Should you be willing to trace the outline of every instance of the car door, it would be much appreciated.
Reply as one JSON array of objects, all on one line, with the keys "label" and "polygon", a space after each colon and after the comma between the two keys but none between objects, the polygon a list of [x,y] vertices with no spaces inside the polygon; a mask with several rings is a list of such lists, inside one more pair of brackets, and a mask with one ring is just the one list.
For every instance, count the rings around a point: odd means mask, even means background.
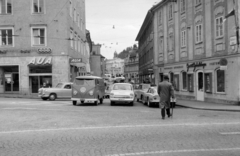
[{"label": "car door", "polygon": [[146,93],[145,93],[144,97],[144,101],[148,101],[147,100],[151,95],[151,93],[152,91],[150,87]]},{"label": "car door", "polygon": [[72,88],[71,84],[65,84],[65,86],[63,88],[62,93],[62,97],[65,98],[71,98],[71,94]]}]

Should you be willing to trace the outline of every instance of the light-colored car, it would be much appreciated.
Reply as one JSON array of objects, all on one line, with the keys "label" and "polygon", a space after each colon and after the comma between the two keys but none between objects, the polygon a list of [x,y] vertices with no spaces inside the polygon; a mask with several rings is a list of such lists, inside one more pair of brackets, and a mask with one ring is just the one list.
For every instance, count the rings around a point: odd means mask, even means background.
[{"label": "light-colored car", "polygon": [[143,98],[143,102],[145,105],[146,103],[148,107],[152,107],[154,105],[159,105],[160,98],[157,92],[157,86],[153,86],[155,87],[150,87],[146,93],[145,92]]},{"label": "light-colored car", "polygon": [[67,98],[71,99],[72,83],[70,82],[62,82],[64,83],[59,83],[55,86],[57,87],[49,88],[40,88],[38,94],[39,97],[43,99],[41,100],[53,100],[63,98]]},{"label": "light-colored car", "polygon": [[126,103],[131,105],[132,107],[134,104],[134,95],[133,86],[131,84],[127,83],[115,83],[114,85],[113,83],[112,89],[110,93],[110,97],[111,105],[114,105],[116,103]]},{"label": "light-colored car", "polygon": [[139,100],[143,101],[144,94],[146,93],[151,86],[150,84],[145,84],[141,83],[143,84],[139,84],[137,89],[136,87],[134,91],[135,95],[135,98],[138,102]]},{"label": "light-colored car", "polygon": [[112,86],[114,85],[111,84],[105,88],[105,98],[110,98],[110,93],[112,89]]}]

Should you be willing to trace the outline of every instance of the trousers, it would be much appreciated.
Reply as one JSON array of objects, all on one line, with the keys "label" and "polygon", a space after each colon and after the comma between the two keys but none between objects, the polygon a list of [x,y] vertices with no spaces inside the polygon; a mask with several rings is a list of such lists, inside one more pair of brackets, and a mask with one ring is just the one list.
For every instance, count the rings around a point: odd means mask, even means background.
[{"label": "trousers", "polygon": [[161,109],[161,114],[164,119],[165,117],[165,110],[168,116],[169,118],[171,114],[170,113],[170,108],[165,108],[165,107]]}]

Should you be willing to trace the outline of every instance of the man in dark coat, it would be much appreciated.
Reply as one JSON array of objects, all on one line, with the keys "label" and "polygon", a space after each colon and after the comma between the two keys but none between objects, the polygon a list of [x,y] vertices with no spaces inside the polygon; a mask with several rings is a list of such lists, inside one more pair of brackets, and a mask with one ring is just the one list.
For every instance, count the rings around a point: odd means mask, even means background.
[{"label": "man in dark coat", "polygon": [[159,83],[158,88],[158,93],[160,97],[160,101],[159,106],[161,109],[162,120],[163,119],[165,119],[165,109],[166,111],[166,112],[169,118],[171,116],[170,109],[170,97],[175,98],[174,91],[173,87],[171,83],[169,83],[169,79],[168,76],[164,76],[164,78],[163,82]]}]

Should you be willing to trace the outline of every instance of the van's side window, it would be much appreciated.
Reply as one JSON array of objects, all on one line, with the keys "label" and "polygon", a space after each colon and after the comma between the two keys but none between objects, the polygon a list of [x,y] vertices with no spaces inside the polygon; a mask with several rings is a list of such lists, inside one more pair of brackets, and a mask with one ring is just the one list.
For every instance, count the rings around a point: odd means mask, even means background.
[{"label": "van's side window", "polygon": [[100,80],[96,79],[96,85],[99,85],[99,81]]}]

